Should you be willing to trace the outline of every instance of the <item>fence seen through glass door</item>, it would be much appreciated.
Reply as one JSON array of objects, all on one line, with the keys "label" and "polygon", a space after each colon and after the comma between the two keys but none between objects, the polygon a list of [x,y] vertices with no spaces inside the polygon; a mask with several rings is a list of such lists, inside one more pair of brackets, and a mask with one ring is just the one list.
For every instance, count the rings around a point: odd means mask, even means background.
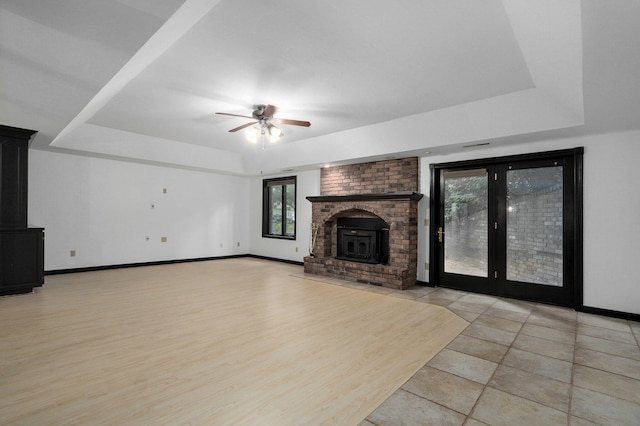
[{"label": "fence seen through glass door", "polygon": [[511,170],[507,170],[507,244],[506,251],[507,279],[511,281],[524,282],[556,286],[563,286],[563,166]]}]

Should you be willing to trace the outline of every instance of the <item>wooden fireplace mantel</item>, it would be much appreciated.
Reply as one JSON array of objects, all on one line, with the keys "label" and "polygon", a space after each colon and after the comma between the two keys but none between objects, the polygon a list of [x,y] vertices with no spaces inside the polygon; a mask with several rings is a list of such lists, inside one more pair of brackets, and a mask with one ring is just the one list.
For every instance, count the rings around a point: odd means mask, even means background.
[{"label": "wooden fireplace mantel", "polygon": [[419,201],[423,196],[423,194],[415,192],[391,192],[387,193],[376,193],[362,194],[340,195],[309,196],[305,198],[313,203],[316,202],[340,202],[363,201],[390,200],[402,200]]}]

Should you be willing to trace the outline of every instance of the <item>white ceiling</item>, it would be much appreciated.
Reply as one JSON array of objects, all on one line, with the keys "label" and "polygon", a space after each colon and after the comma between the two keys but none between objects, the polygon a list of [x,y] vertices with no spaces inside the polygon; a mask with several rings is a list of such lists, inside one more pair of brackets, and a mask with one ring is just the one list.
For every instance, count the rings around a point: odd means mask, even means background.
[{"label": "white ceiling", "polygon": [[[44,2],[37,0],[1,0],[0,5],[0,123],[40,131],[31,147],[238,174],[254,174],[387,157],[452,151],[483,140],[496,144],[517,143],[533,134],[538,138],[639,128],[640,1],[561,0],[472,0],[326,1],[304,2],[292,0],[67,0]],[[229,131],[247,120],[213,114],[220,111],[251,116],[252,104],[269,103],[280,107],[276,117],[311,121],[312,127],[283,126],[285,138],[263,150],[245,140],[242,133]]]}]

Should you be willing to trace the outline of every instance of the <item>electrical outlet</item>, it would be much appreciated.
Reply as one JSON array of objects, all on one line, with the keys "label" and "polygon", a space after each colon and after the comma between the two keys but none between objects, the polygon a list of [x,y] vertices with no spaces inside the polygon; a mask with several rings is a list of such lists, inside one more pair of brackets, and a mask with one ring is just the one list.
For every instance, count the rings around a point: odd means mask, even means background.
[{"label": "electrical outlet", "polygon": [[76,255],[76,250],[70,250],[70,257],[75,257]]},{"label": "electrical outlet", "polygon": [[223,248],[223,243],[220,243],[219,246],[221,248]]},{"label": "electrical outlet", "polygon": [[426,219],[425,217],[424,222],[424,226],[427,227],[429,226],[429,219]]},{"label": "electrical outlet", "polygon": [[427,263],[429,262],[425,263],[425,270],[429,270],[429,263]]},{"label": "electrical outlet", "polygon": [[240,247],[240,242],[237,242],[237,247]]},{"label": "electrical outlet", "polygon": [[165,236],[161,237],[161,242],[167,242],[167,238],[168,237]]},{"label": "electrical outlet", "polygon": [[163,194],[167,194],[167,188],[163,188]]},{"label": "electrical outlet", "polygon": [[296,253],[300,250],[299,249],[298,247],[295,247],[295,251]]},{"label": "electrical outlet", "polygon": [[145,236],[145,241],[148,242],[150,241],[150,237],[149,236]]},{"label": "electrical outlet", "polygon": [[155,204],[151,204],[151,209],[155,209]]}]

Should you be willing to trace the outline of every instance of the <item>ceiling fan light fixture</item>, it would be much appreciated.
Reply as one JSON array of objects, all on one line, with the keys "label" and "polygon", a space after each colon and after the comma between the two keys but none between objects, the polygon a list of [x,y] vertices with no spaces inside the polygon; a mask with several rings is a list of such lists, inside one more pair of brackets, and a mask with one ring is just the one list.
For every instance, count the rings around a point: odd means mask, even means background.
[{"label": "ceiling fan light fixture", "polygon": [[248,127],[245,131],[245,135],[248,141],[254,144],[258,143],[259,136],[261,135],[261,131],[260,127],[262,127],[258,124],[255,125],[250,127]]},{"label": "ceiling fan light fixture", "polygon": [[[255,121],[238,126],[229,130],[229,132],[236,132],[245,129],[245,135],[248,141],[255,144],[261,143],[263,150],[266,141],[273,143],[281,139],[284,135],[281,129],[270,123],[278,109],[273,105],[254,105],[254,110],[250,116],[232,113],[220,112],[216,112],[216,114],[251,119]],[[309,127],[311,123],[306,121],[278,118],[274,120],[279,124]]]},{"label": "ceiling fan light fixture", "polygon": [[281,129],[270,123],[267,127],[268,132],[269,136],[269,141],[272,143],[277,142],[280,138],[284,136],[284,135]]}]

